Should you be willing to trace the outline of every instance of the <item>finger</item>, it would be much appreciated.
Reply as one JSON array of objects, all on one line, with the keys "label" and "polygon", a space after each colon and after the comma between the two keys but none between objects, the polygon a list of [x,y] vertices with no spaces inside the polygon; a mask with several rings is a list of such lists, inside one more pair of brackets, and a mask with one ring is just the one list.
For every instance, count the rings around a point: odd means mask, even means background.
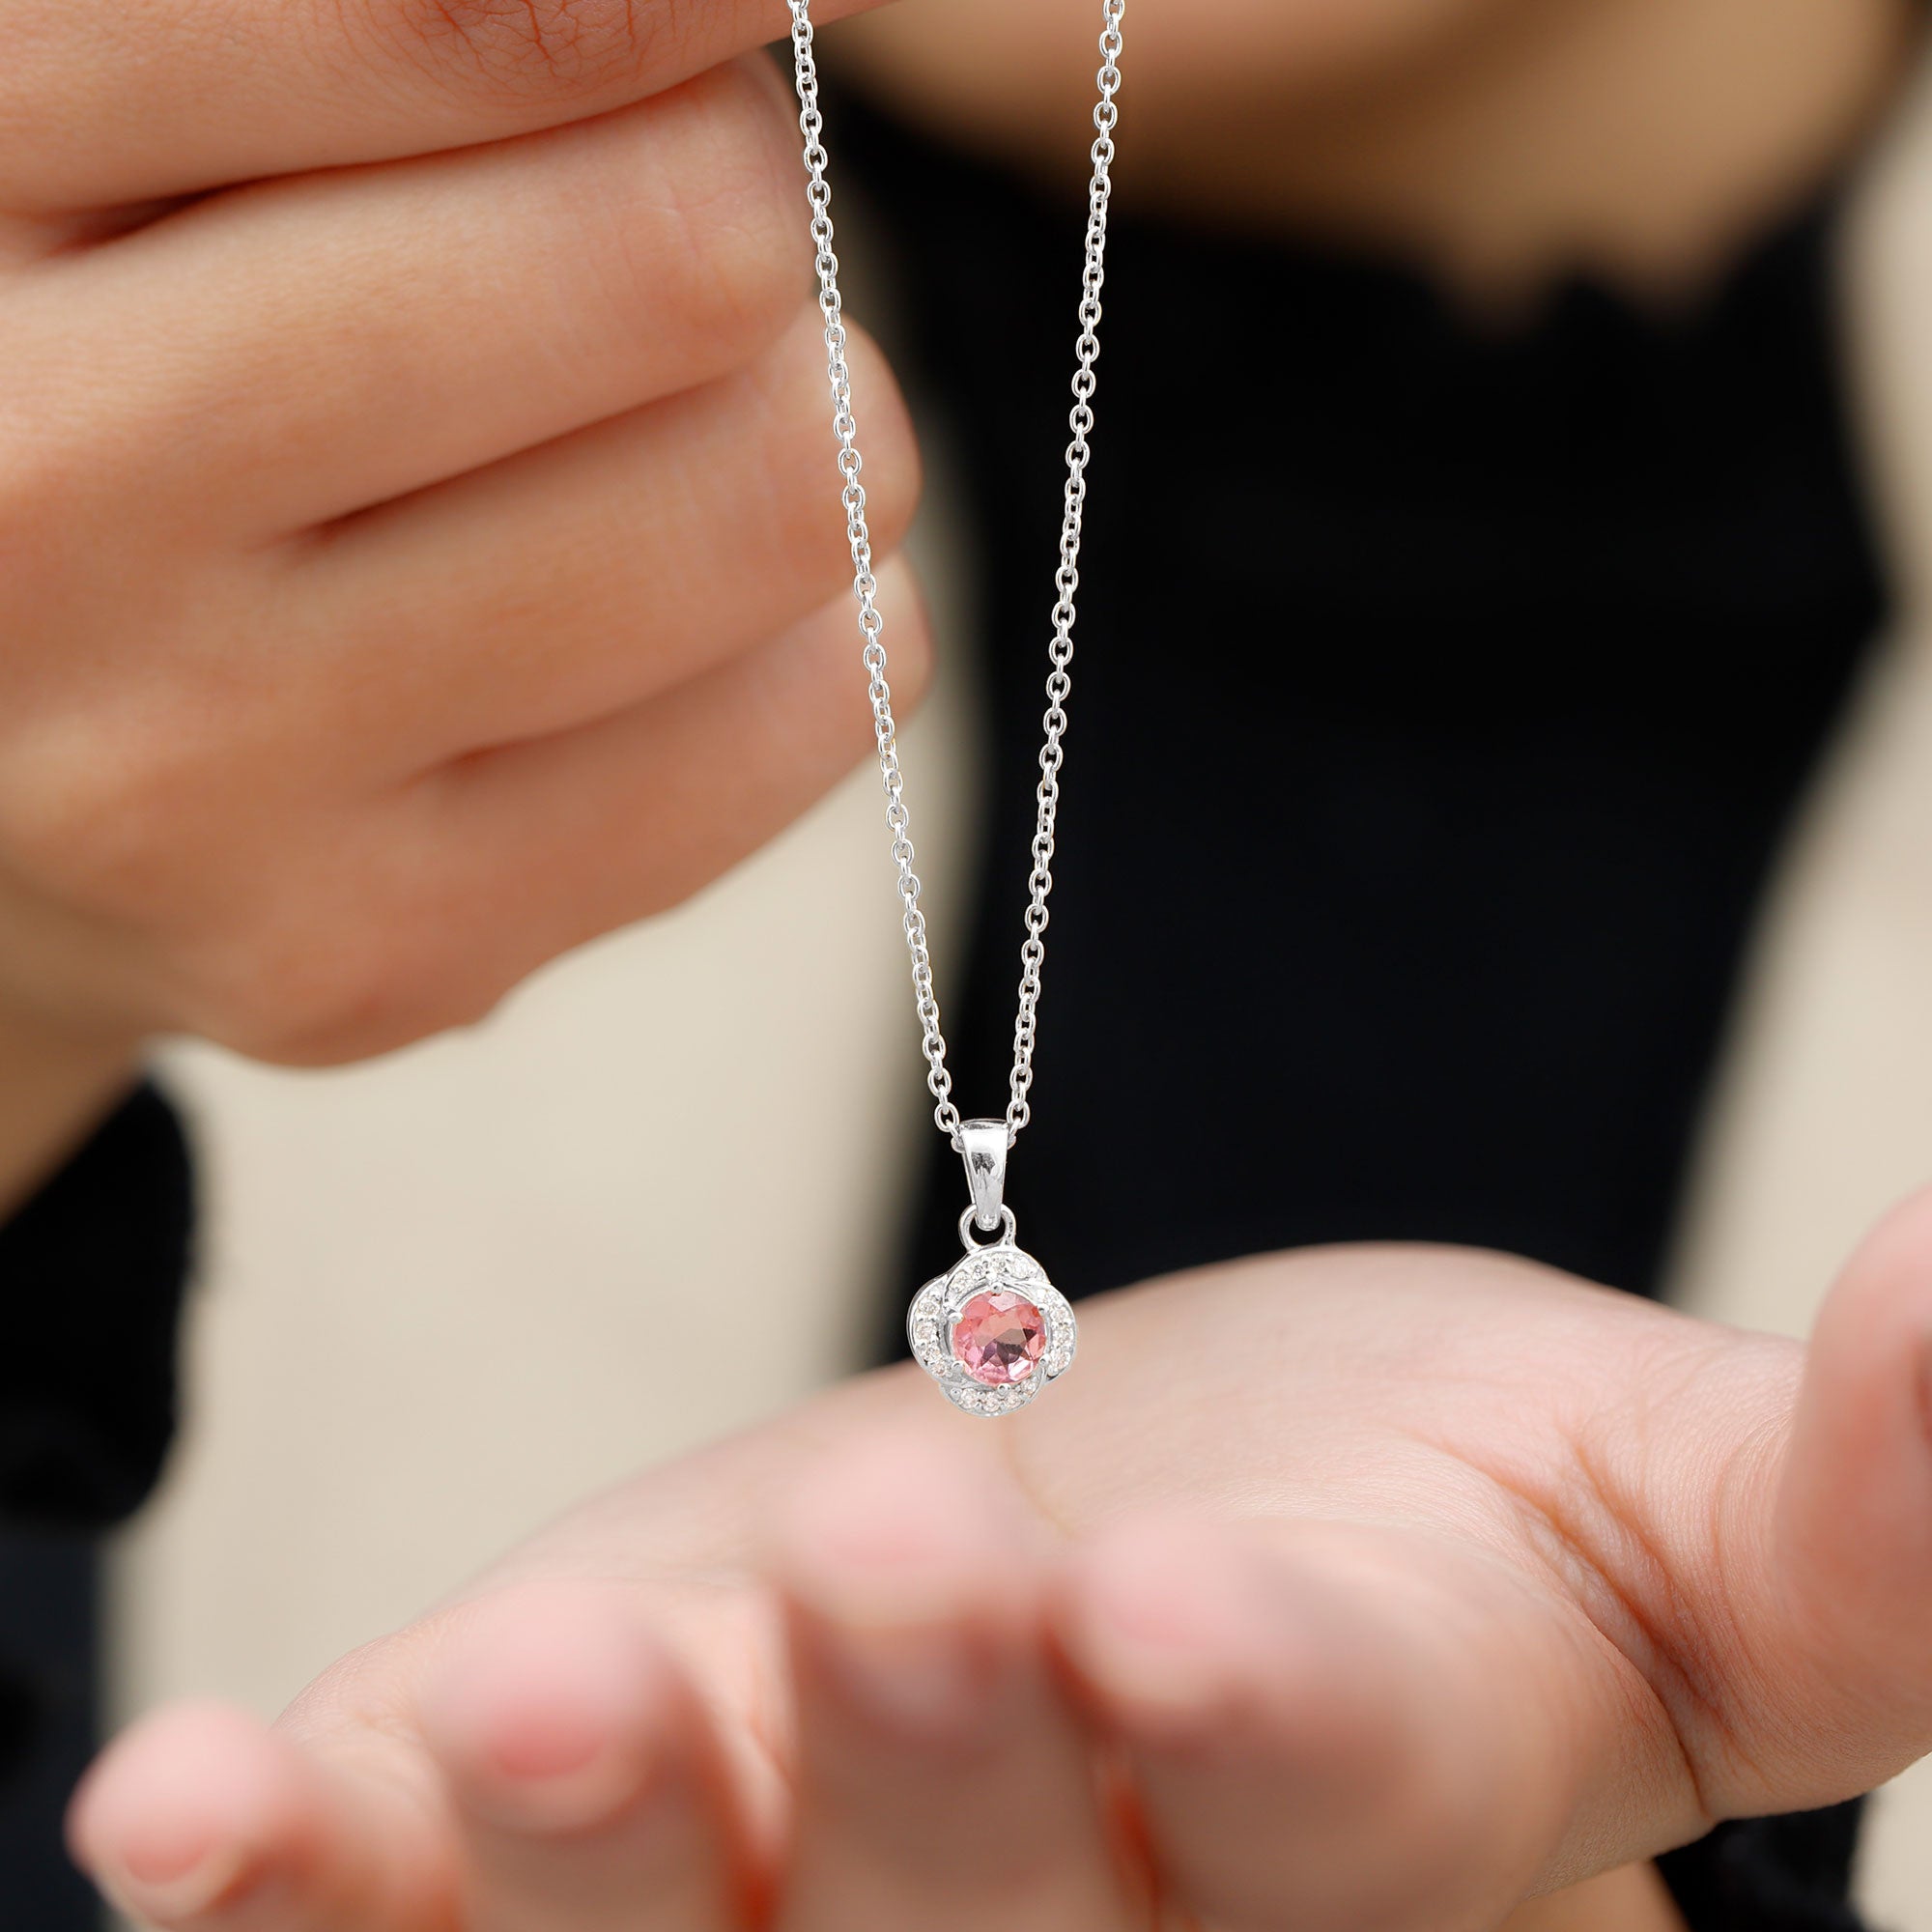
[{"label": "finger", "polygon": [[[789,17],[781,0],[233,0],[189,12],[174,0],[119,0],[112,10],[76,9],[65,0],[10,0],[0,14],[9,58],[0,69],[0,209],[30,214],[145,201],[246,180],[468,146],[589,117],[661,92],[786,31]],[[854,13],[876,0],[816,0],[815,19]]]},{"label": "finger", "polygon": [[[815,309],[752,368],[718,384],[615,420],[355,521],[300,562],[278,591],[296,639],[276,673],[284,699],[311,718],[332,717],[380,688],[382,715],[350,720],[372,752],[385,736],[414,771],[486,744],[561,731],[636,704],[714,666],[836,596],[853,573],[828,424],[822,331]],[[866,412],[867,510],[876,548],[889,553],[905,533],[918,489],[918,457],[909,422],[883,358],[855,330],[848,354]]]},{"label": "finger", "polygon": [[961,1450],[882,1439],[846,1451],[804,1472],[782,1520],[773,1570],[786,1601],[797,1704],[796,1834],[778,1923],[786,1932],[1034,1932],[1072,1925],[1094,1932],[1144,1923],[1116,1878],[1087,1747],[1049,1680],[1036,1598],[1037,1557],[1018,1529],[1025,1508],[995,1463]]},{"label": "finger", "polygon": [[112,1746],[83,1782],[70,1810],[70,1843],[75,1859],[117,1905],[141,1919],[175,1932],[418,1932],[423,1925],[445,1922],[453,1876],[447,1836],[428,1782],[404,1747],[377,1747],[353,1768],[325,1760],[240,1713],[213,1706],[181,1706],[152,1716]]},{"label": "finger", "polygon": [[479,1609],[438,1665],[421,1708],[425,1734],[452,1790],[462,1863],[466,1932],[710,1932],[737,1922],[748,1887],[731,1829],[721,1759],[697,1698],[668,1653],[601,1591],[554,1586],[515,1593]]},{"label": "finger", "polygon": [[806,300],[803,204],[777,81],[762,65],[724,68],[645,107],[521,142],[363,171],[269,185],[207,202],[113,247],[55,262],[14,296],[6,319],[11,353],[46,374],[24,416],[71,466],[76,424],[114,439],[113,475],[141,474],[169,516],[257,542],[386,499],[726,373],[781,334]]},{"label": "finger", "polygon": [[1055,1597],[1055,1631],[1092,1719],[1123,1751],[1161,1892],[1176,1906],[1230,1932],[1495,1924],[1522,1895],[1584,1875],[1552,1867],[1551,1852],[1581,1818],[1601,1856],[1610,1848],[1593,1810],[1605,1768],[1594,1747],[1623,1721],[1614,1687],[1602,1685],[1601,1645],[1551,1618],[1519,1583],[1446,1546],[1403,1550],[1384,1534],[1301,1526],[1282,1538],[1176,1520],[1112,1531],[1073,1556]]},{"label": "finger", "polygon": [[1725,1807],[1809,1805],[1860,1793],[1897,1773],[1932,1746],[1932,1191],[1900,1206],[1862,1244],[1823,1307],[1806,1358],[1802,1392],[1783,1455],[1781,1481],[1755,1483],[1739,1492],[1747,1546],[1764,1553],[1763,1586],[1742,1591],[1744,1649],[1752,1667],[1741,1735],[1720,1763]]},{"label": "finger", "polygon": [[[317,941],[309,881],[263,942],[198,960],[195,984],[213,988],[187,1009],[187,1024],[253,1056],[293,1064],[327,1064],[370,1055],[483,1014],[531,970],[586,940],[678,902],[766,840],[867,753],[872,728],[850,593],[779,639],[635,709],[575,730],[476,755],[414,785],[376,815],[359,848],[335,855],[362,908],[379,900],[388,917],[346,922]],[[908,571],[889,565],[879,571],[895,693],[910,707],[929,668],[930,644]]]},{"label": "finger", "polygon": [[[495,878],[500,862],[532,884],[538,902],[518,909],[549,935],[545,954],[679,900],[763,842],[865,754],[873,741],[852,600],[849,592],[776,641],[638,709],[574,732],[488,754],[457,770],[450,801],[453,828]],[[927,677],[931,646],[909,569],[895,562],[880,570],[881,601],[895,613],[891,637],[894,688],[910,708]],[[567,878],[588,860],[596,870],[578,893]]]}]

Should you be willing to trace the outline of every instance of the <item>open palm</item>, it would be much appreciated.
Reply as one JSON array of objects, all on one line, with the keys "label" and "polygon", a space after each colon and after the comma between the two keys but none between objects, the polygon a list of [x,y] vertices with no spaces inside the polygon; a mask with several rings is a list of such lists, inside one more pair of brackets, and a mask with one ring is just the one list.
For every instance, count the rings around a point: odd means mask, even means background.
[{"label": "open palm", "polygon": [[1254,1261],[1088,1304],[1078,1369],[1026,1413],[990,1427],[952,1413],[912,1370],[862,1379],[784,1420],[585,1504],[421,1622],[327,1671],[273,1731],[207,1706],[159,1713],[114,1747],[75,1804],[82,1860],[142,1915],[204,1932],[1125,1932],[1166,1908],[1229,1931],[1493,1927],[1520,1900],[1686,1840],[1719,1818],[1815,1805],[1870,1787],[1932,1746],[1932,1197],[1904,1208],[1869,1241],[1832,1298],[1810,1351],[1703,1324],[1499,1257],[1440,1249],[1339,1249]]}]

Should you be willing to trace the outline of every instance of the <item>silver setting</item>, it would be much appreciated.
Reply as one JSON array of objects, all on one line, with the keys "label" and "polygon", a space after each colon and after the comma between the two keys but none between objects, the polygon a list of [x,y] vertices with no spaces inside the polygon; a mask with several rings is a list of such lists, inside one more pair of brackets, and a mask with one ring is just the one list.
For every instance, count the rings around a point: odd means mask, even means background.
[{"label": "silver setting", "polygon": [[[985,1244],[976,1241],[973,1231],[978,1227],[978,1210],[970,1206],[959,1217],[958,1230],[962,1245],[969,1253]],[[994,1225],[999,1231],[999,1239],[1010,1245],[1016,1230],[1016,1219],[1011,1208],[1001,1205]]]},{"label": "silver setting", "polygon": [[1006,1120],[976,1119],[963,1122],[958,1138],[973,1205],[974,1223],[981,1233],[991,1234],[1001,1228],[1006,1167],[1011,1135]]},{"label": "silver setting", "polygon": [[[999,1239],[982,1246],[973,1245],[969,1234],[967,1251],[950,1270],[924,1284],[908,1309],[907,1331],[913,1354],[950,1401],[966,1413],[987,1417],[1008,1414],[1030,1404],[1073,1362],[1077,1347],[1077,1326],[1071,1304],[1050,1282],[1040,1263],[1013,1243],[1010,1208],[1001,1210],[1005,1230]],[[1039,1309],[1045,1327],[1045,1348],[1033,1372],[1019,1382],[990,1387],[976,1380],[952,1353],[952,1334],[965,1304],[982,1292],[1015,1292]],[[975,1212],[970,1208],[962,1217],[962,1233]]]}]

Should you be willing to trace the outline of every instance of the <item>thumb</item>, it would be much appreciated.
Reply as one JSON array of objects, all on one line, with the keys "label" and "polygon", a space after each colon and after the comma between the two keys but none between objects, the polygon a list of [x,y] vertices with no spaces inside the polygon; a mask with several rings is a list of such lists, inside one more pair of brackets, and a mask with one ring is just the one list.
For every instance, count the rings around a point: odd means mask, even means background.
[{"label": "thumb", "polygon": [[1780,1736],[1764,1739],[1798,1780],[1777,1779],[1776,1809],[1833,1802],[1882,1783],[1932,1747],[1932,1188],[1894,1209],[1862,1243],[1830,1294],[1818,1320],[1765,1534],[1769,1587],[1764,1594],[1766,1690]]}]

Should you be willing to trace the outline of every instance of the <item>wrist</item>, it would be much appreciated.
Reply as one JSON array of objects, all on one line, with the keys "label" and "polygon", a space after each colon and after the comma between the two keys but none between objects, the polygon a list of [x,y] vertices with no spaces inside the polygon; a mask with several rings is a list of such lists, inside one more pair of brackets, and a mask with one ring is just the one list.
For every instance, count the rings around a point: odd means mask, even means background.
[{"label": "wrist", "polygon": [[134,1036],[72,1029],[39,1013],[0,1002],[0,1221],[11,1215],[84,1139],[128,1086],[138,1063],[141,1042]]}]

